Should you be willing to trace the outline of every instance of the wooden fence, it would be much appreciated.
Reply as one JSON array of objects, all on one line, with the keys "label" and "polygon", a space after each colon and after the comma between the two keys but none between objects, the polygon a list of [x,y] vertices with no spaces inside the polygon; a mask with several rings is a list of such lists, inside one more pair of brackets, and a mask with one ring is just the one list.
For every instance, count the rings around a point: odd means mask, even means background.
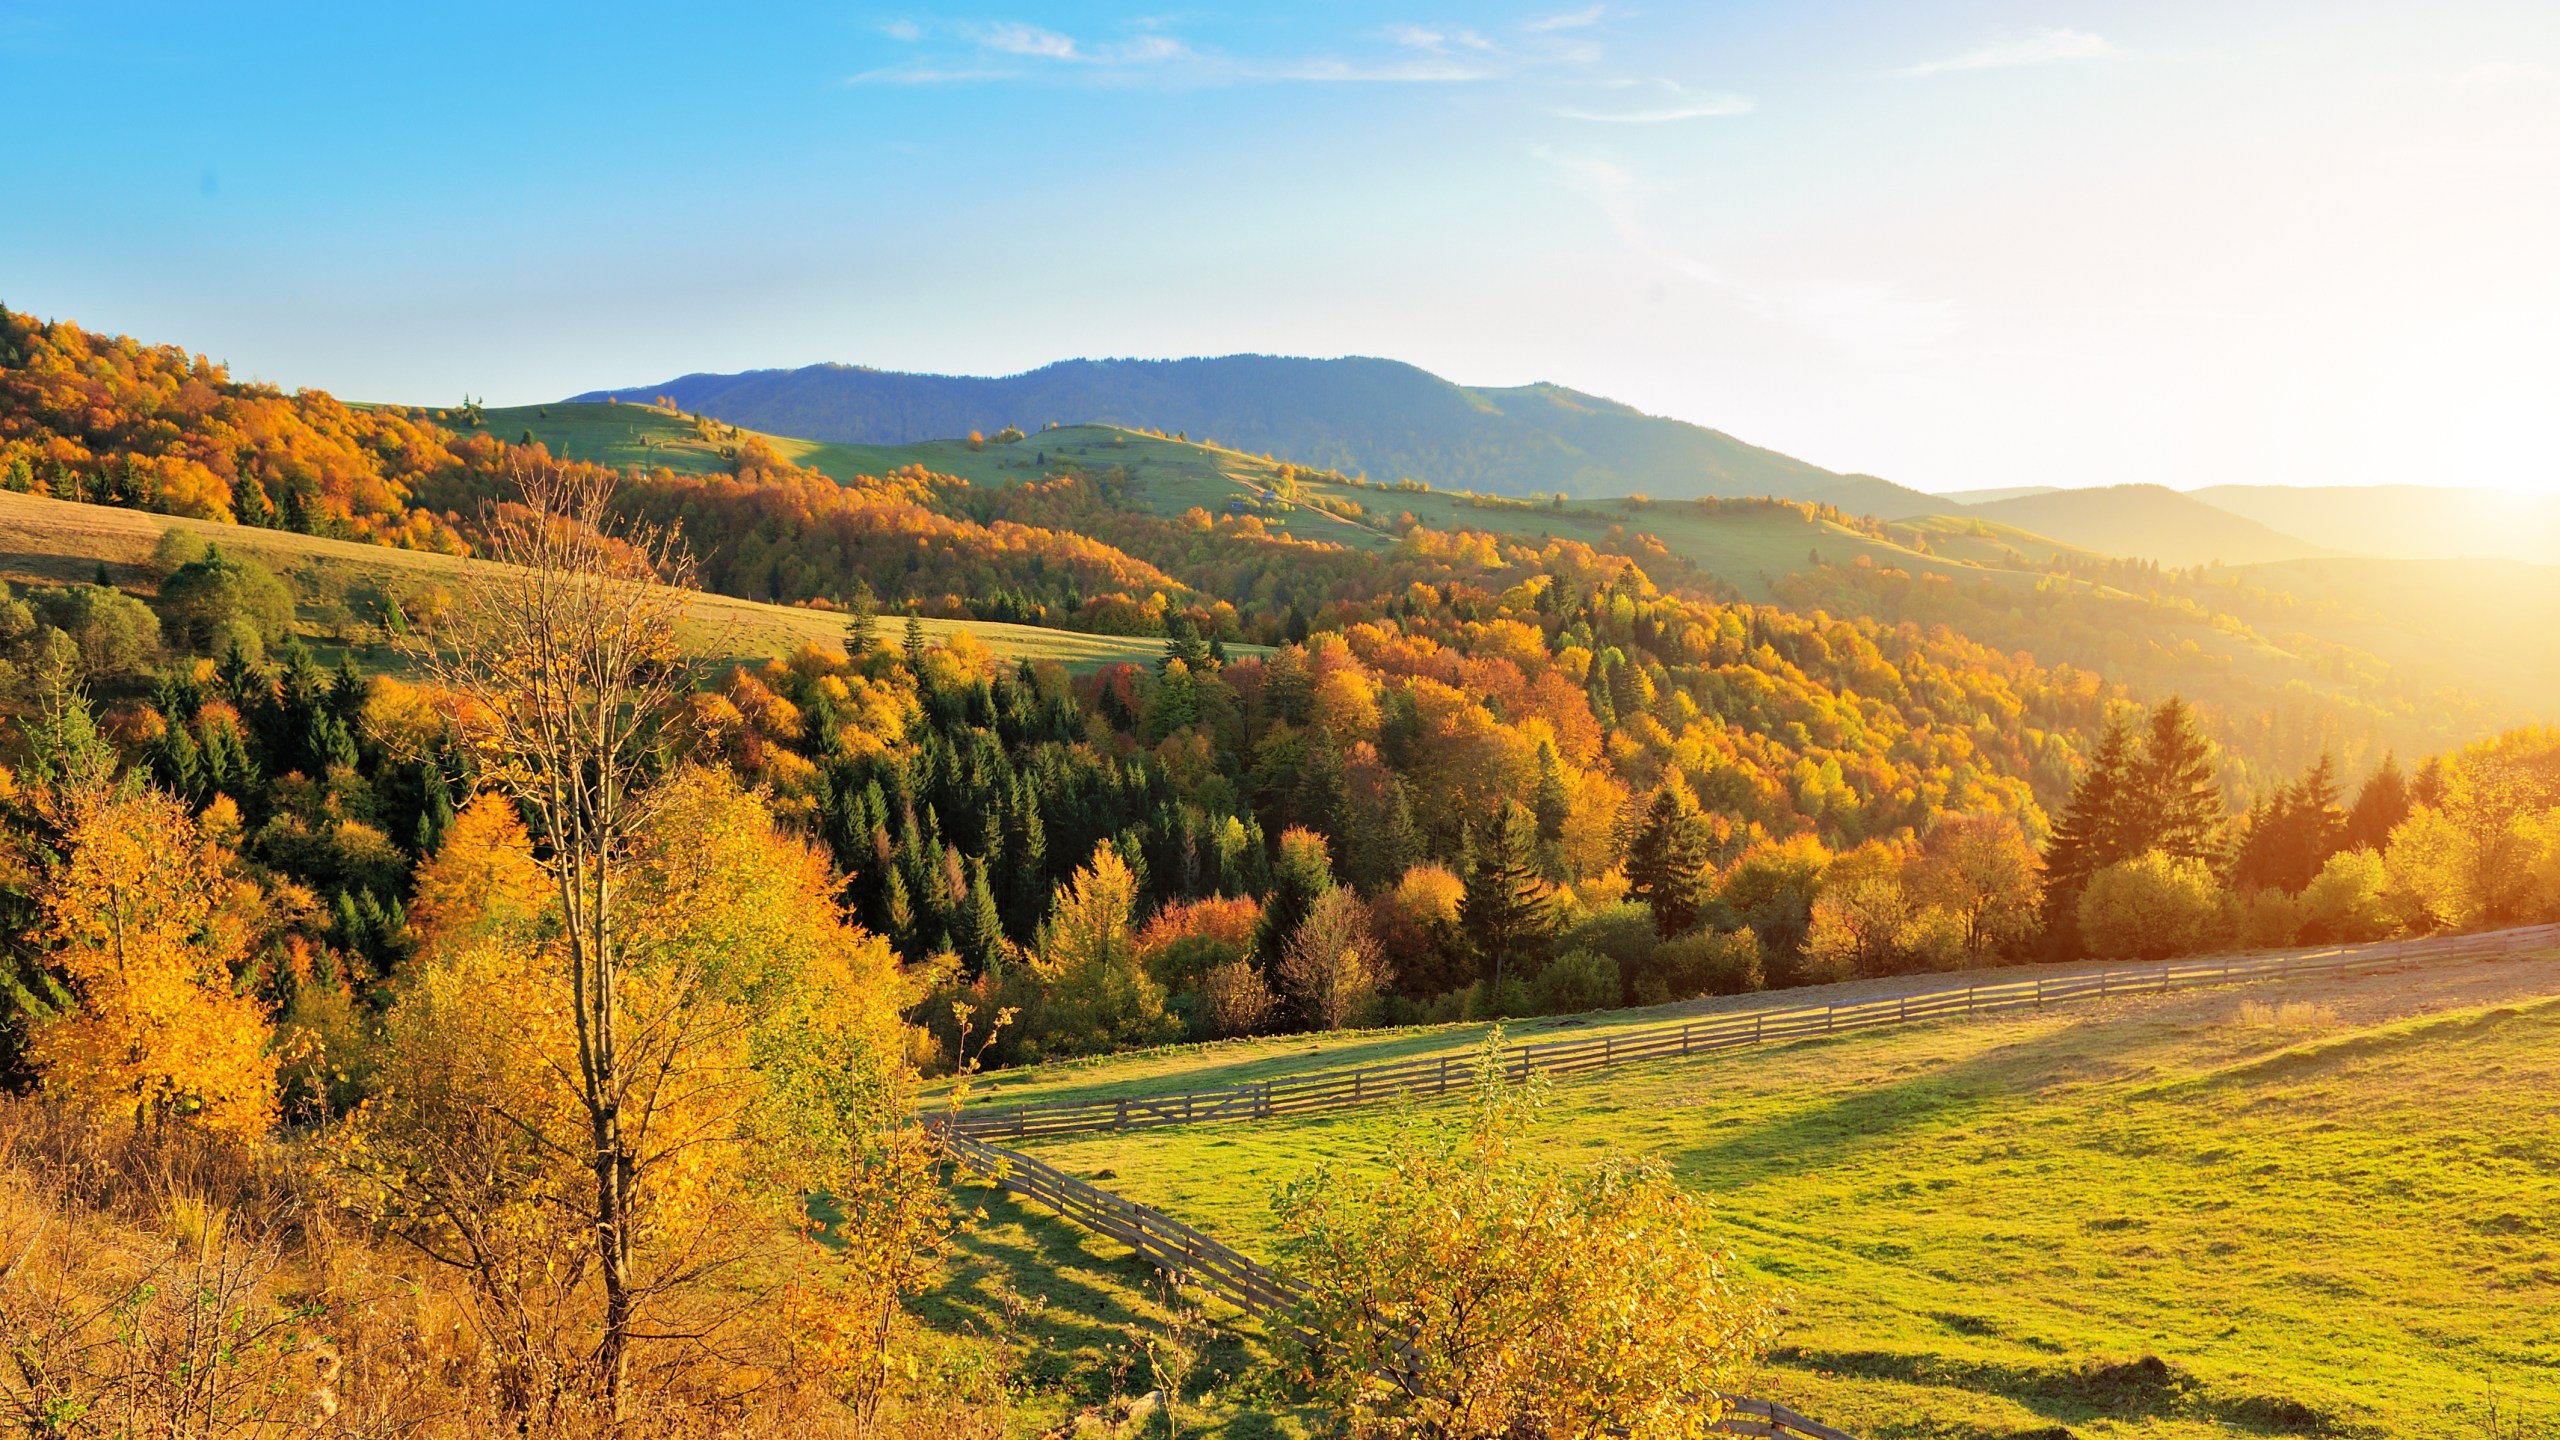
[{"label": "wooden fence", "polygon": [[[1168,1215],[1099,1188],[1033,1158],[959,1134],[946,1135],[958,1164],[1001,1188],[1044,1205],[1077,1224],[1126,1244],[1160,1269],[1193,1283],[1257,1318],[1274,1319],[1293,1307],[1305,1292],[1295,1281]],[[1727,1396],[1727,1413],[1716,1428],[1730,1434],[1816,1440],[1855,1440],[1850,1436],[1773,1402]]]},{"label": "wooden fence", "polygon": [[[1926,1020],[2209,986],[2332,976],[2415,963],[2450,963],[2560,946],[2560,924],[2470,935],[2199,959],[1981,983],[1971,980],[1874,1000],[1816,1006],[1773,1007],[1505,1048],[1501,1056],[1507,1075],[1568,1074],[1624,1063]],[[938,1123],[959,1137],[1021,1140],[1107,1129],[1122,1130],[1296,1114],[1359,1105],[1405,1095],[1440,1095],[1470,1085],[1476,1061],[1472,1054],[1454,1053],[1369,1067],[1315,1072],[1214,1089],[970,1108]]]}]

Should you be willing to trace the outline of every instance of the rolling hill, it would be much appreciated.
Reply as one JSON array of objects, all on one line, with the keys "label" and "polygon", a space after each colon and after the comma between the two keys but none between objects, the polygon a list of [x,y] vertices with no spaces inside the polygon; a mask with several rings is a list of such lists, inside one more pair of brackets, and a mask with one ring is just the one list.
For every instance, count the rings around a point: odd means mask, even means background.
[{"label": "rolling hill", "polygon": [[[348,651],[369,668],[398,668],[403,662],[381,625],[387,602],[404,605],[452,583],[466,561],[441,554],[0,491],[0,581],[62,585],[100,578],[138,589],[152,586],[151,556],[163,533],[171,529],[192,530],[230,553],[254,558],[286,580],[297,601],[297,630],[327,659]],[[682,638],[689,652],[708,661],[752,663],[787,654],[804,643],[841,646],[847,618],[836,612],[768,604],[707,592],[693,597]],[[926,618],[919,622],[934,644],[964,630],[1004,658],[1057,661],[1071,670],[1088,671],[1113,662],[1152,663],[1164,646],[1154,638],[1092,634],[1004,623]]]},{"label": "rolling hill", "polygon": [[1965,507],[1961,515],[1994,520],[2100,553],[2182,567],[2211,563],[2250,564],[2320,555],[2324,548],[2168,487],[2144,484],[2061,490],[2014,496]]},{"label": "rolling hill", "polygon": [[905,444],[1020,426],[1091,422],[1191,436],[1212,436],[1236,449],[1323,468],[1517,496],[1532,493],[1769,496],[1817,501],[1890,517],[1943,508],[1933,497],[1871,476],[1838,474],[1695,424],[1648,415],[1618,402],[1547,384],[1500,388],[1467,388],[1401,362],[1367,358],[1315,359],[1245,355],[1185,360],[1069,360],[1010,377],[927,376],[835,364],[727,375],[693,374],[659,384],[581,394],[576,401],[672,399],[679,408],[759,430],[850,444]]}]

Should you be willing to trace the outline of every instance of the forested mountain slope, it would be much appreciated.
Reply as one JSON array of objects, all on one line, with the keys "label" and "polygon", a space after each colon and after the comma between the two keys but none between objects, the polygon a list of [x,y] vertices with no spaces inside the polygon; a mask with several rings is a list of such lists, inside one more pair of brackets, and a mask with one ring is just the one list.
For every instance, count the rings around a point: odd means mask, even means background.
[{"label": "forested mountain slope", "polygon": [[1618,402],[1547,384],[1505,388],[1466,388],[1404,363],[1372,358],[1314,359],[1248,355],[1184,360],[1069,360],[1007,378],[919,375],[836,365],[724,375],[692,374],[666,383],[582,394],[580,401],[672,399],[676,406],[754,429],[836,442],[898,445],[1002,429],[1091,422],[1183,434],[1313,467],[1511,495],[1563,491],[1582,496],[1645,493],[1666,497],[1768,495],[1828,502],[1859,512],[1900,515],[1938,508],[1928,496],[1872,477],[1837,474],[1704,427],[1645,414]]}]

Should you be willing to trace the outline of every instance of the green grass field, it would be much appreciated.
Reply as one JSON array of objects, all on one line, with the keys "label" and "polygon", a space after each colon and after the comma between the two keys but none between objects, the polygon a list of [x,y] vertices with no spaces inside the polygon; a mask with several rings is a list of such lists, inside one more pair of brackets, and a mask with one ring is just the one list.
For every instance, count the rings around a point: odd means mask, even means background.
[{"label": "green grass field", "polygon": [[[1268,458],[1104,425],[1062,425],[1007,444],[990,441],[974,449],[961,437],[896,446],[833,443],[762,434],[776,452],[842,483],[914,464],[982,486],[1001,486],[1068,472],[1104,477],[1117,469],[1140,504],[1170,516],[1196,506],[1223,513],[1231,500],[1255,500],[1279,480],[1279,466]],[[682,473],[710,473],[727,468],[721,440],[706,439],[692,419],[666,410],[640,405],[560,404],[486,411],[484,424],[491,433],[513,442],[530,434],[557,455],[620,466],[661,466]],[[1267,508],[1265,522],[1290,534],[1348,544],[1383,546],[1387,538],[1308,507]]]},{"label": "green grass field", "polygon": [[[112,582],[138,590],[152,587],[149,561],[162,533],[171,528],[192,529],[228,550],[254,557],[286,579],[298,595],[300,629],[333,660],[337,650],[352,650],[362,663],[389,663],[393,655],[379,626],[385,599],[402,599],[449,583],[463,562],[442,555],[0,492],[0,580],[49,583],[95,580],[102,566]],[[683,639],[692,651],[714,660],[761,661],[809,642],[840,645],[846,623],[844,615],[705,594],[694,599]],[[991,622],[922,620],[931,641],[965,629],[1002,657],[1057,661],[1075,670],[1116,661],[1151,663],[1162,654],[1163,641],[1144,637],[1106,636]],[[889,620],[882,633],[894,641],[900,621]]]},{"label": "green grass field", "polygon": [[[1610,1152],[1656,1155],[1717,1202],[1731,1243],[1757,1277],[1791,1292],[1792,1326],[1760,1389],[1871,1440],[1926,1437],[2543,1434],[2560,1425],[2560,964],[2548,957],[2166,997],[1925,1026],[1612,1070],[1562,1083],[1540,1142],[1561,1158]],[[1397,1113],[1379,1110],[1082,1138],[1028,1146],[1045,1159],[1268,1255],[1272,1185],[1325,1157],[1356,1166],[1377,1153]],[[2247,1001],[2314,1006],[2309,1022],[2281,1028],[2242,1023]],[[1445,1106],[1422,1106],[1423,1123],[1450,1119]]]}]

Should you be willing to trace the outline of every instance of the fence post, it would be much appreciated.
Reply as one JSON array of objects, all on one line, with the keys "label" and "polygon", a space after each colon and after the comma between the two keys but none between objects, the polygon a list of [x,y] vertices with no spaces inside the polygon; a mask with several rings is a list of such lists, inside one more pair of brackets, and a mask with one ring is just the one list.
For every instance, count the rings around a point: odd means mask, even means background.
[{"label": "fence post", "polygon": [[1681,1034],[1681,1051],[1684,1055],[1690,1052],[1691,1046],[1691,1038],[1692,1024],[1684,1022]]},{"label": "fence post", "polygon": [[1117,1112],[1115,1128],[1125,1130],[1128,1123],[1128,1101],[1126,1097],[1122,1097],[1117,1102]]},{"label": "fence post", "polygon": [[1908,1016],[1909,997],[1907,994],[1900,998],[1898,1013],[1898,1020],[1907,1022]]},{"label": "fence post", "polygon": [[1434,1093],[1446,1093],[1449,1087],[1449,1056],[1443,1055],[1438,1064],[1438,1090]]},{"label": "fence post", "polygon": [[1754,1033],[1753,1038],[1755,1045],[1762,1041],[1766,1015],[1766,1010],[1755,1011],[1754,1020]]}]

